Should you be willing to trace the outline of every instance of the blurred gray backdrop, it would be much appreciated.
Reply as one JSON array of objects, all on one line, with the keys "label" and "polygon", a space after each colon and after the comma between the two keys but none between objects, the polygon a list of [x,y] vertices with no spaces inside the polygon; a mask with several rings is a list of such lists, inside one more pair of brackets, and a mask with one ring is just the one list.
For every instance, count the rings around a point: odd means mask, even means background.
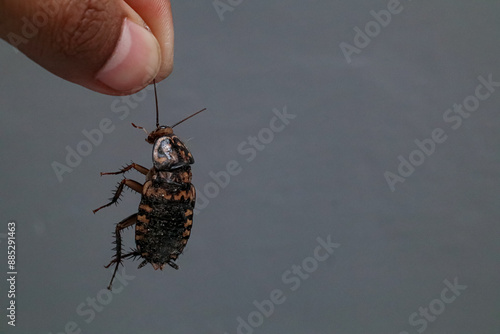
[{"label": "blurred gray backdrop", "polygon": [[[138,270],[139,262],[126,261],[111,293],[105,290],[113,270],[102,268],[111,258],[114,224],[136,211],[141,196],[126,190],[121,203],[93,214],[91,210],[105,203],[122,176],[99,176],[100,171],[114,171],[130,161],[151,166],[151,146],[144,141],[145,133],[130,126],[131,121],[150,130],[154,127],[154,96],[149,89],[128,98],[101,95],[59,79],[39,67],[3,41],[0,45],[1,220],[0,243],[3,264],[7,262],[7,222],[15,220],[17,253],[16,328],[7,325],[7,281],[2,282],[2,333],[229,333],[395,333],[454,333],[497,334],[500,327],[499,246],[500,86],[500,4],[495,1],[228,1],[190,1],[173,2],[175,30],[175,70],[159,87],[160,123],[171,124],[204,107],[209,110],[175,128],[195,157],[193,182],[199,191],[198,210],[189,244],[178,262],[181,270],[154,271],[150,265]],[[125,248],[134,246],[133,229],[124,232]],[[102,122],[108,123],[108,133],[96,134]],[[84,153],[67,161],[68,149]],[[67,165],[59,179],[53,165]],[[131,171],[126,177],[141,181],[142,175]],[[94,133],[94,145],[84,135]]]}]

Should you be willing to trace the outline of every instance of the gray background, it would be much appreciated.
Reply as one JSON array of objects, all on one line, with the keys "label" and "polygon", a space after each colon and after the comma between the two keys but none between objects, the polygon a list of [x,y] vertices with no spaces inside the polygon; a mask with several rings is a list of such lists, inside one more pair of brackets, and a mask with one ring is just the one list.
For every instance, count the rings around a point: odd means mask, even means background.
[{"label": "gray background", "polygon": [[[363,28],[373,18],[369,11],[387,9],[387,1],[243,1],[221,21],[210,1],[178,1],[173,3],[176,49],[174,74],[158,86],[162,123],[171,124],[204,107],[209,109],[175,129],[196,158],[193,181],[201,194],[212,179],[208,173],[225,170],[227,162],[235,159],[243,168],[195,218],[192,237],[178,262],[180,270],[155,271],[149,265],[137,271],[138,261],[125,263],[126,274],[136,277],[110,297],[104,292],[113,271],[102,268],[110,259],[113,224],[136,211],[140,196],[127,191],[119,205],[92,214],[91,210],[105,203],[121,176],[99,177],[100,171],[113,171],[132,160],[150,167],[152,147],[144,141],[145,133],[131,127],[130,122],[154,128],[154,98],[149,92],[123,121],[111,108],[120,98],[97,94],[53,76],[2,42],[0,88],[2,183],[0,191],[3,234],[9,219],[17,221],[17,327],[8,327],[2,313],[0,331],[12,333],[61,333],[74,322],[82,333],[237,333],[238,317],[245,319],[256,309],[253,302],[268,299],[272,290],[280,289],[286,298],[254,333],[419,333],[498,333],[500,325],[499,250],[499,197],[500,91],[496,91],[456,130],[442,119],[445,111],[474,93],[480,75],[500,82],[500,38],[499,3],[492,1],[402,1],[403,10],[348,64],[338,44],[353,42],[356,26]],[[392,193],[384,177],[384,171],[397,172],[399,154],[407,158],[417,147],[414,141],[429,138],[434,128],[442,128],[448,138]],[[74,147],[85,138],[81,131],[96,128],[103,118],[111,119],[115,129],[59,183],[51,166],[54,161],[64,163],[67,145]],[[294,292],[281,276],[314,254],[318,237],[328,238],[341,245]],[[296,117],[250,162],[236,148],[249,137],[257,135],[284,106]],[[441,292],[454,279],[468,287],[426,327],[409,324],[409,317],[421,307],[438,306]],[[79,305],[97,297],[106,302],[93,319],[76,312]],[[126,247],[133,247],[133,230],[125,232]],[[6,314],[5,280],[2,285],[2,311]],[[140,181],[143,176],[131,171],[129,177]],[[6,254],[5,239],[1,239],[1,253]]]}]

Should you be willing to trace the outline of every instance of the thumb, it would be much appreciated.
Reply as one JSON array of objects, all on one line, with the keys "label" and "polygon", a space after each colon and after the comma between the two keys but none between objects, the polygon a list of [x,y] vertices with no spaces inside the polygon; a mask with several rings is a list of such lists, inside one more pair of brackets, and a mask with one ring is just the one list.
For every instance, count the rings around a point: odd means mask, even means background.
[{"label": "thumb", "polygon": [[126,95],[140,90],[156,78],[159,82],[171,73],[173,61],[173,33],[170,2],[162,0],[0,0],[0,36],[38,64],[60,77],[98,92],[111,95]]}]

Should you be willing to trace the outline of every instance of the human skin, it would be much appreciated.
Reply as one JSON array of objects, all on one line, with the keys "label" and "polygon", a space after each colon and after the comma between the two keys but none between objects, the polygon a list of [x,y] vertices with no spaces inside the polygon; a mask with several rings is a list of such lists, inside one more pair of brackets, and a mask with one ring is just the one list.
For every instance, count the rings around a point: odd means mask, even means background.
[{"label": "human skin", "polygon": [[17,48],[28,57],[57,76],[100,93],[111,95],[125,95],[134,93],[144,88],[155,79],[158,83],[171,73],[173,65],[174,35],[170,0],[0,0],[0,37]]}]

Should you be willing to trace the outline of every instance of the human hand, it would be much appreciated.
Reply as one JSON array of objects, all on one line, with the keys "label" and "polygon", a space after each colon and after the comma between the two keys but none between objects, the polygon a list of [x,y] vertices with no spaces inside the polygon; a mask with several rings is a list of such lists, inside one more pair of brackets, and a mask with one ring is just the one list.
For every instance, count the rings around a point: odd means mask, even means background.
[{"label": "human hand", "polygon": [[111,95],[122,95],[131,94],[144,88],[154,79],[161,81],[171,73],[173,66],[173,56],[174,36],[170,0],[0,0],[0,37],[16,47],[31,59],[57,76],[98,92]]}]

